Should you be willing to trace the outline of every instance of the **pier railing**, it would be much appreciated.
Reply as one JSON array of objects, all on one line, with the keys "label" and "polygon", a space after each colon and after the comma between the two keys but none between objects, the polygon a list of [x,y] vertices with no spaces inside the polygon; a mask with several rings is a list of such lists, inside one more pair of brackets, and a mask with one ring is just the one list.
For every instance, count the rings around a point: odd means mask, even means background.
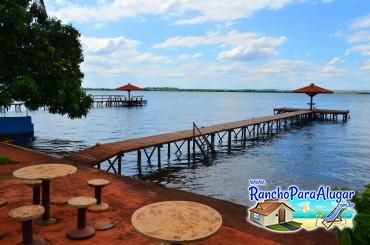
[{"label": "pier railing", "polygon": [[92,98],[94,102],[94,106],[99,107],[110,107],[131,106],[142,106],[147,104],[147,100],[144,99],[143,96],[131,96],[129,99],[127,96],[123,95],[90,95]]},{"label": "pier railing", "polygon": [[199,149],[203,155],[205,160],[208,161],[209,153],[215,154],[216,152],[213,145],[209,140],[207,136],[203,134],[202,133],[195,123],[193,121],[193,135],[192,139],[193,143],[193,160],[195,163],[196,149],[195,145],[197,145]]}]

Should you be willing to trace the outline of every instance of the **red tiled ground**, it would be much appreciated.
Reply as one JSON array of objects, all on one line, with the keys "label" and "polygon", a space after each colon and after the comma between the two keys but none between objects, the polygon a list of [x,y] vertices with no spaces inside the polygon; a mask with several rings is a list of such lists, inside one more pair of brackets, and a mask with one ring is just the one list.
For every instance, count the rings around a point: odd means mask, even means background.
[{"label": "red tiled ground", "polygon": [[[103,190],[103,200],[111,205],[111,210],[101,213],[87,213],[88,224],[100,218],[111,218],[116,224],[116,228],[108,231],[97,232],[93,238],[83,241],[70,241],[65,236],[65,231],[76,225],[76,210],[65,205],[61,206],[51,205],[51,215],[61,219],[58,224],[45,227],[34,225],[34,238],[45,238],[54,244],[158,244],[139,235],[134,231],[130,222],[131,216],[135,210],[149,203],[168,200],[186,200],[199,202],[211,206],[220,212],[223,218],[223,225],[221,229],[215,236],[208,240],[196,244],[218,244],[222,245],[247,244],[338,244],[334,233],[322,230],[312,232],[302,231],[292,234],[280,234],[269,232],[245,222],[247,212],[244,206],[170,188],[166,188],[132,178],[119,176],[78,165],[78,173],[64,178],[56,179],[51,182],[51,197],[71,197],[83,195],[93,195],[93,189],[86,184],[87,180],[94,178],[104,178],[110,180],[112,184]],[[4,155],[18,162],[13,164],[0,165],[0,197],[9,200],[8,206],[0,208],[0,230],[7,232],[5,239],[0,240],[0,244],[17,244],[21,239],[21,224],[8,218],[7,214],[10,209],[32,202],[32,190],[20,181],[12,177],[12,172],[17,169],[32,164],[58,162],[64,162],[50,156],[33,151],[9,145],[0,143],[0,155]]]}]

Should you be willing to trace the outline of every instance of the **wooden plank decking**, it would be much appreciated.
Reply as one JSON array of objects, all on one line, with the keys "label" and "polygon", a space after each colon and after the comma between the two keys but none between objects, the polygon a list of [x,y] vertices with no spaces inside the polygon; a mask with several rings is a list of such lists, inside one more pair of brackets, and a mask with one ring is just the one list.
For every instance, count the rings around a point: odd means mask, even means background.
[{"label": "wooden plank decking", "polygon": [[[351,112],[348,110],[343,110],[325,109],[314,109],[311,111],[315,113],[328,114],[348,114]],[[276,108],[275,107],[274,112],[279,112],[284,113],[288,112],[305,111],[310,111],[310,109],[296,108],[288,108],[282,107],[284,108]]]},{"label": "wooden plank decking", "polygon": [[[138,150],[157,146],[169,143],[193,138],[193,130],[185,130],[176,132],[138,138],[118,142],[103,144],[89,148],[73,154],[67,157],[69,160],[94,166],[117,155]],[[313,111],[305,110],[297,111],[261,117],[231,122],[200,128],[202,134],[207,135],[221,132],[269,122],[277,120],[292,118],[299,116],[311,114]],[[199,136],[196,132],[195,136]]]}]

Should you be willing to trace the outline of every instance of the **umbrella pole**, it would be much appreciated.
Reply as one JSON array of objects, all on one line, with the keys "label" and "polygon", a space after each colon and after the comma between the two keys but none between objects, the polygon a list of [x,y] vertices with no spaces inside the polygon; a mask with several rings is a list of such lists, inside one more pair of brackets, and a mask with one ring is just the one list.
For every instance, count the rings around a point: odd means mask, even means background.
[{"label": "umbrella pole", "polygon": [[311,94],[310,99],[310,110],[314,109],[313,108],[313,97]]}]

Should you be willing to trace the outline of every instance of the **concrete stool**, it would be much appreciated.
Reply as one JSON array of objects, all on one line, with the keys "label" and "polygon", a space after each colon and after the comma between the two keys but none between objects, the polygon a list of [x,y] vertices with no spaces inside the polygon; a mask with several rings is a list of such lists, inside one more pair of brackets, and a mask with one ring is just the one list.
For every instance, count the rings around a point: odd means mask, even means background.
[{"label": "concrete stool", "polygon": [[[6,205],[8,203],[7,200],[4,199],[0,199],[0,207],[2,207]],[[1,231],[0,232],[0,240],[5,236],[5,232]]]},{"label": "concrete stool", "polygon": [[110,184],[111,183],[107,180],[103,179],[93,179],[88,181],[88,185],[94,187],[95,189],[95,197],[97,200],[97,204],[88,208],[89,211],[98,212],[100,212],[105,211],[109,209],[109,205],[107,203],[103,203],[102,200],[102,188]]},{"label": "concrete stool", "polygon": [[25,181],[25,184],[28,186],[32,187],[33,191],[33,204],[35,205],[39,205],[40,203],[40,194],[41,186],[42,182],[38,180],[34,181]]},{"label": "concrete stool", "polygon": [[23,240],[21,244],[26,245],[41,245],[46,244],[45,240],[33,240],[32,224],[32,220],[41,217],[45,211],[43,206],[37,205],[27,205],[25,206],[19,207],[10,211],[8,215],[12,218],[17,220],[22,221],[22,234]]},{"label": "concrete stool", "polygon": [[71,239],[79,240],[86,239],[92,237],[95,233],[95,229],[89,226],[86,226],[86,208],[90,207],[96,204],[96,199],[92,197],[76,197],[69,200],[68,203],[70,206],[78,209],[77,223],[77,227],[78,228],[67,231],[66,236]]},{"label": "concrete stool", "polygon": [[0,207],[2,207],[8,204],[8,201],[4,199],[1,199],[0,197]]}]

